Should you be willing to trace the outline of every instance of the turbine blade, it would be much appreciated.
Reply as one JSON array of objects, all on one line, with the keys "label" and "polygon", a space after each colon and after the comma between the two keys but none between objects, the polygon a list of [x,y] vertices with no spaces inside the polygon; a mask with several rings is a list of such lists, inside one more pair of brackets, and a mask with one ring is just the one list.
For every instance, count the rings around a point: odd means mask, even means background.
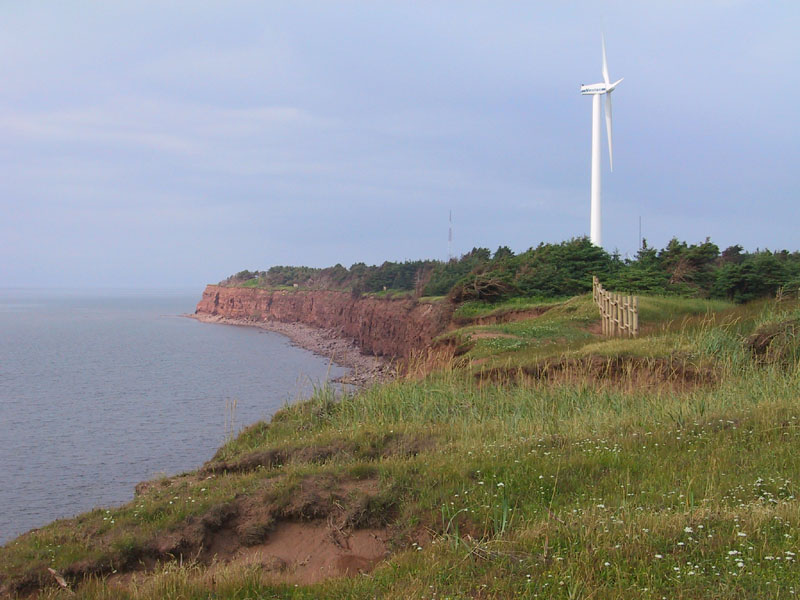
[{"label": "turbine blade", "polygon": [[615,82],[611,84],[607,87],[607,92],[610,92],[614,90],[624,78],[621,78]]},{"label": "turbine blade", "polygon": [[605,117],[609,151],[610,170],[613,172],[613,161],[612,138],[612,117],[611,92],[605,94]]},{"label": "turbine blade", "polygon": [[602,42],[602,71],[604,82],[608,85],[610,84],[610,80],[607,63],[604,36],[601,38]]}]

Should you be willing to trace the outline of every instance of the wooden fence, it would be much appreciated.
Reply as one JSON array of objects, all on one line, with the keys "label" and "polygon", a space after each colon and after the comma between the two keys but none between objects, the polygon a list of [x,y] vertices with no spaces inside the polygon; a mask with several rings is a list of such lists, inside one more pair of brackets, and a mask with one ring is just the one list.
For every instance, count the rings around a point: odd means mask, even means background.
[{"label": "wooden fence", "polygon": [[593,280],[593,299],[600,309],[603,335],[634,337],[638,335],[638,300],[636,296],[624,296],[606,291],[595,276]]}]

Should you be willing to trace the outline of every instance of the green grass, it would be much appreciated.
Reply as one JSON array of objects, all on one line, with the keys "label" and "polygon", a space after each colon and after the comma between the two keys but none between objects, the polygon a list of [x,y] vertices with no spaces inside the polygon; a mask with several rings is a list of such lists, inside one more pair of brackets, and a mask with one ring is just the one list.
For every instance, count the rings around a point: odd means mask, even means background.
[{"label": "green grass", "polygon": [[[520,366],[559,356],[576,357],[591,355],[610,356],[652,356],[665,357],[680,351],[687,351],[692,343],[686,335],[688,331],[704,327],[711,323],[724,327],[734,324],[738,331],[755,323],[766,304],[762,302],[740,307],[724,301],[650,296],[639,296],[640,324],[645,334],[638,339],[603,339],[591,331],[599,329],[599,313],[588,294],[557,303],[538,318],[484,326],[467,326],[449,335],[474,336],[475,344],[468,356],[473,359],[489,359],[489,365]],[[493,334],[503,336],[514,336],[491,338]]]},{"label": "green grass", "polygon": [[421,303],[437,303],[443,301],[445,298],[445,296],[422,296],[416,300]]},{"label": "green grass", "polygon": [[672,321],[688,316],[711,314],[717,313],[737,306],[732,303],[722,300],[712,300],[663,296],[639,296],[639,307],[640,323]]},{"label": "green grass", "polygon": [[585,295],[565,301],[555,302],[550,305],[531,303],[526,308],[538,308],[545,307],[549,309],[538,317],[489,325],[469,325],[450,334],[474,338],[475,344],[468,357],[472,359],[492,359],[493,363],[510,362],[516,365],[527,363],[544,357],[557,355],[595,339],[588,329],[591,324],[599,319],[596,307],[592,303],[590,296]]},{"label": "green grass", "polygon": [[[658,328],[636,340],[602,340],[587,330],[596,319],[591,301],[584,296],[562,303],[536,319],[464,330],[506,333],[514,338],[481,338],[467,358],[479,351],[498,364],[522,365],[545,357],[626,356],[657,358],[674,354],[694,363],[714,365],[716,384],[683,388],[578,382],[498,381],[476,384],[473,370],[448,367],[421,380],[396,381],[337,399],[330,389],[319,389],[310,400],[284,408],[269,422],[252,426],[220,449],[214,460],[234,464],[257,452],[276,452],[287,458],[282,464],[242,474],[219,475],[212,480],[192,474],[156,482],[131,503],[109,512],[95,511],[24,536],[0,550],[0,582],[36,564],[64,569],[76,561],[129,554],[152,536],[207,513],[211,507],[260,492],[269,482],[272,498],[291,498],[299,481],[315,478],[370,478],[378,482],[382,502],[391,504],[392,555],[368,575],[330,580],[310,587],[270,583],[268,575],[254,568],[222,567],[209,577],[203,565],[169,563],[158,567],[144,582],[121,589],[97,576],[78,589],[77,597],[92,598],[564,598],[793,598],[800,589],[800,499],[800,362],[754,359],[747,342],[752,332],[800,317],[797,303],[763,302],[741,307],[671,299],[641,299]],[[323,460],[311,460],[303,448],[337,448]],[[418,453],[392,452],[398,440],[414,440]],[[50,588],[42,598],[67,597]],[[784,336],[781,343],[794,347],[794,338]],[[483,342],[498,342],[494,353]]]},{"label": "green grass", "polygon": [[253,289],[261,289],[273,291],[296,291],[303,288],[296,288],[290,285],[267,285],[265,281],[259,278],[254,278],[245,281],[238,284],[238,287]]},{"label": "green grass", "polygon": [[471,301],[463,303],[457,307],[453,315],[456,320],[467,321],[479,317],[493,316],[515,311],[522,311],[545,307],[550,307],[565,301],[568,298],[517,297],[501,302],[493,303],[482,301]]},{"label": "green grass", "polygon": [[373,292],[367,292],[362,295],[367,297],[386,298],[414,298],[414,292],[410,290],[395,289],[389,288],[389,289]]}]

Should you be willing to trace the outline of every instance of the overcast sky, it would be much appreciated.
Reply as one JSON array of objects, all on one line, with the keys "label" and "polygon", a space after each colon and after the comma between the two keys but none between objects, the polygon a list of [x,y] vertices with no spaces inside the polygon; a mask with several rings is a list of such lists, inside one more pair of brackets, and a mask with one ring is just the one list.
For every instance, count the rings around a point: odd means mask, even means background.
[{"label": "overcast sky", "polygon": [[709,236],[717,245],[798,249],[800,166],[800,2],[699,1],[595,2],[297,2],[18,2],[4,0],[0,9],[0,286],[200,287],[237,271],[286,264],[327,265],[447,257],[448,210],[453,209],[455,253],[507,244],[514,250],[588,234],[591,100],[579,94],[579,84],[601,81],[600,33],[605,32],[611,78],[626,78],[614,93],[614,173],[603,156],[604,247],[633,255],[639,240],[639,216],[649,245],[663,246],[673,236],[695,243]]}]

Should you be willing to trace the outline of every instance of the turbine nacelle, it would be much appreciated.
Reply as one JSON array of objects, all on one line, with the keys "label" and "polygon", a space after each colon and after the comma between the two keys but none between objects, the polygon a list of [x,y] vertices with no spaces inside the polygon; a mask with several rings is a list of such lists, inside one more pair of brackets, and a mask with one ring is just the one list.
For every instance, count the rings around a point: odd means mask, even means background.
[{"label": "turbine nacelle", "polygon": [[591,95],[604,94],[608,92],[608,87],[606,83],[602,82],[602,83],[591,84],[585,85],[581,85],[580,89],[581,95]]},{"label": "turbine nacelle", "polygon": [[602,82],[593,84],[585,84],[580,86],[580,91],[582,95],[593,95],[611,93],[624,78],[621,79],[613,83]]}]

